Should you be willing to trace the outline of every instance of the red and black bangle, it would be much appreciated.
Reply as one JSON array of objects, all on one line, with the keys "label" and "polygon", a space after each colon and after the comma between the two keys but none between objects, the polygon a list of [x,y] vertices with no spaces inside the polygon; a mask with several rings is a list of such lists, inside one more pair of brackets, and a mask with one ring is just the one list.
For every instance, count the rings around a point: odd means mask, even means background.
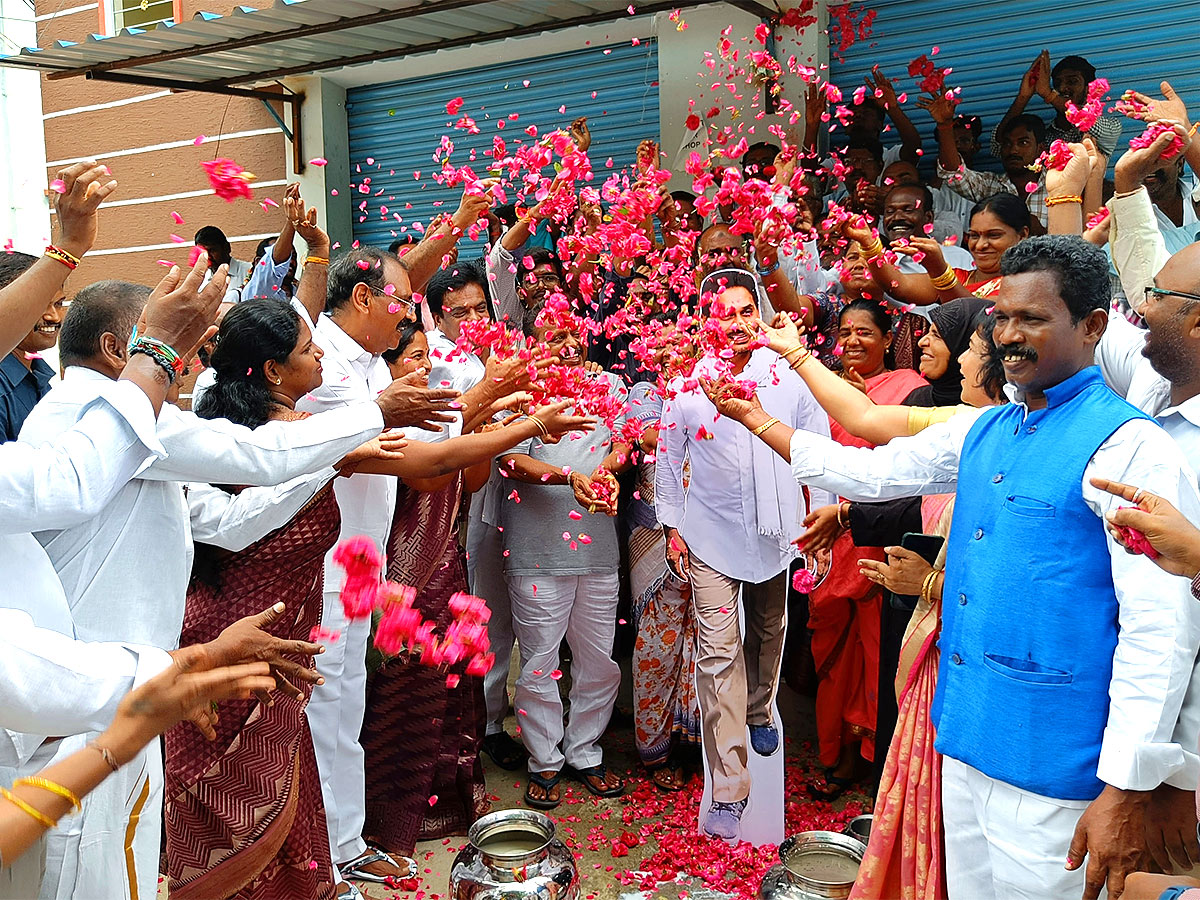
[{"label": "red and black bangle", "polygon": [[76,269],[80,263],[80,259],[59,247],[51,244],[45,248],[44,255],[49,258],[61,263],[66,266],[71,270]]}]

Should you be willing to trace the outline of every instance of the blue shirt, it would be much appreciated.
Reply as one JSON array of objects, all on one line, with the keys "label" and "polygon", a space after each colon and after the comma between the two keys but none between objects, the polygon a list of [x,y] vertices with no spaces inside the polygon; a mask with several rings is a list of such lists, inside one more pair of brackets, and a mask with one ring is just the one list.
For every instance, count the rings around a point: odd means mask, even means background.
[{"label": "blue shirt", "polygon": [[5,357],[0,363],[0,427],[3,431],[3,442],[16,441],[22,425],[38,401],[47,394],[50,388],[49,383],[55,374],[53,369],[40,358],[31,359],[31,368],[26,368],[17,355],[17,350]]}]

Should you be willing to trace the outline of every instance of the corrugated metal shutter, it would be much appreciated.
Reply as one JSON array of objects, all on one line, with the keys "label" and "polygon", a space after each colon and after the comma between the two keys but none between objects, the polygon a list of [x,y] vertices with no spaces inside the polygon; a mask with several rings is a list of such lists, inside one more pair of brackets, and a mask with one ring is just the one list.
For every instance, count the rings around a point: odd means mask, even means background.
[{"label": "corrugated metal shutter", "polygon": [[[936,152],[933,124],[928,114],[914,104],[919,92],[907,69],[909,61],[939,46],[934,62],[954,69],[947,84],[962,87],[961,112],[980,115],[984,123],[984,152],[991,132],[1015,97],[1022,76],[1041,49],[1049,49],[1052,64],[1070,53],[1086,57],[1111,84],[1114,101],[1126,89],[1136,89],[1158,98],[1160,81],[1167,79],[1186,101],[1193,118],[1200,117],[1200,69],[1195,64],[1196,41],[1200,31],[1200,0],[1169,0],[1159,3],[1119,0],[1085,3],[1046,3],[1041,0],[871,0],[869,7],[878,12],[870,39],[852,44],[842,61],[833,60],[830,78],[846,92],[861,84],[873,65],[879,65],[900,91],[910,94],[905,109],[925,138],[924,151],[931,159]],[[1137,123],[1127,119],[1117,153],[1142,129]],[[1045,119],[1051,118],[1051,109],[1036,96],[1028,110]],[[981,155],[980,167],[998,169],[998,162]],[[897,143],[888,131],[884,143]]]},{"label": "corrugated metal shutter", "polygon": [[[535,123],[540,134],[569,124],[574,118],[586,114],[593,138],[590,154],[598,188],[610,172],[632,164],[639,141],[659,136],[658,62],[656,41],[644,38],[637,47],[627,43],[365,87],[348,91],[347,104],[352,180],[368,174],[372,176],[368,209],[365,215],[356,207],[368,194],[355,194],[354,236],[361,241],[385,246],[414,221],[425,223],[437,212],[455,210],[461,192],[442,188],[428,174],[436,168],[432,158],[443,134],[450,134],[456,148],[451,161],[460,166],[468,162],[471,149],[478,151],[477,173],[486,167],[483,151],[491,149],[493,135],[500,134],[511,146],[530,139],[523,129]],[[459,115],[471,115],[482,132],[471,136],[448,125],[445,103],[459,95],[465,100]],[[498,132],[495,122],[514,113],[520,116]],[[611,157],[613,170],[604,164]]]}]

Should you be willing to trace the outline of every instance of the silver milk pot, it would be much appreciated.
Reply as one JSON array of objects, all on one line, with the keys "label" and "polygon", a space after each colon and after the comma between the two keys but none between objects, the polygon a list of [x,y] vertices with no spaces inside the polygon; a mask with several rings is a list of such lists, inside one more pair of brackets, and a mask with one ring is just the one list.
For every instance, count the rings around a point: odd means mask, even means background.
[{"label": "silver milk pot", "polygon": [[865,844],[855,837],[826,831],[810,831],[784,839],[779,848],[780,863],[772,867],[764,877],[759,894],[761,900],[841,900],[848,897],[865,851]]},{"label": "silver milk pot", "polygon": [[555,825],[549,817],[537,811],[522,809],[507,809],[480,818],[468,832],[468,844],[457,856],[451,869],[450,892],[451,900],[579,900],[579,878],[572,852],[555,837]]}]

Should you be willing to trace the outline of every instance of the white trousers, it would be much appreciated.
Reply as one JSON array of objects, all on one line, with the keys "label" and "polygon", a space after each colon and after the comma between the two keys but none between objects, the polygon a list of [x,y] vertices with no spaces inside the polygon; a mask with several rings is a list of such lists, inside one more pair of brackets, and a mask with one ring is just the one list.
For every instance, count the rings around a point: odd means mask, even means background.
[{"label": "white trousers", "polygon": [[[599,741],[609,721],[620,685],[620,669],[611,657],[615,633],[619,586],[617,572],[577,576],[508,576],[514,623],[521,659],[521,669],[515,690],[518,720],[529,757],[529,772],[560,771],[564,762],[580,770],[601,764],[603,756]],[[565,636],[572,653],[569,723],[564,728],[562,703],[557,680],[550,676],[559,668],[559,646]]]},{"label": "white trousers", "polygon": [[328,645],[324,653],[316,657],[317,670],[326,681],[315,686],[306,710],[318,766],[329,834],[332,860],[336,864],[352,861],[367,849],[362,834],[365,818],[365,785],[364,752],[359,742],[366,704],[366,652],[371,622],[370,617],[351,621],[346,618],[338,591],[325,591],[322,624],[325,629],[341,631],[340,639]]},{"label": "white trousers", "polygon": [[473,512],[467,534],[467,567],[471,593],[484,599],[491,613],[487,626],[490,648],[495,657],[493,667],[484,677],[484,690],[487,720],[485,733],[489,735],[501,732],[510,706],[507,686],[514,640],[512,613],[508,585],[503,574],[503,550],[501,533],[497,528],[485,524]]},{"label": "white trousers", "polygon": [[[108,777],[82,800],[82,811],[61,820],[59,827],[46,834],[45,874],[39,895],[40,900],[72,900],[77,897],[92,900],[144,900],[156,896],[160,862],[163,792],[163,763],[160,743],[156,738],[129,763]],[[94,733],[66,739],[54,758],[56,762],[69,756],[99,735]]]},{"label": "white trousers", "polygon": [[947,889],[949,900],[1046,900],[1050,898],[1078,898],[1083,894],[1086,865],[1070,873],[1064,867],[1074,830],[1089,802],[1053,799],[1033,794],[996,780],[959,761],[944,756],[942,776],[942,802],[945,831]]}]

